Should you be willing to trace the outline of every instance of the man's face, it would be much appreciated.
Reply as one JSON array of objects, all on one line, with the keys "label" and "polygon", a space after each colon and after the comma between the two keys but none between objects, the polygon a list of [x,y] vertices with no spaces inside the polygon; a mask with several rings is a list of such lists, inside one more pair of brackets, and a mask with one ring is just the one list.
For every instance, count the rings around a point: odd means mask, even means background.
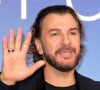
[{"label": "man's face", "polygon": [[53,14],[48,14],[44,19],[42,24],[41,37],[40,43],[41,43],[43,54],[45,61],[47,61],[47,63],[58,70],[65,72],[69,71],[73,69],[74,69],[78,62],[78,61],[77,57],[78,59],[80,52],[80,34],[79,34],[77,22],[75,20],[71,15],[72,14],[67,13],[63,14],[57,14],[51,13]]}]

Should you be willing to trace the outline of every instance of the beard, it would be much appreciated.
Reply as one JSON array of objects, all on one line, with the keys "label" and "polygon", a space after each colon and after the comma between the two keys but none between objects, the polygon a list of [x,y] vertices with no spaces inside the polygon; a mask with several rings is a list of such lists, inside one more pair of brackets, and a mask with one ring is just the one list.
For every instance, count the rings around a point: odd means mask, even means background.
[{"label": "beard", "polygon": [[[62,72],[68,72],[74,69],[77,65],[81,56],[80,54],[80,52],[77,56],[76,53],[76,49],[69,46],[67,47],[64,45],[61,47],[57,50],[56,49],[55,56],[54,55],[50,55],[48,52],[47,50],[46,52],[47,49],[43,47],[43,54],[48,64],[52,66],[54,68]],[[72,50],[70,51],[74,52],[75,56],[76,55],[75,57],[75,59],[73,63],[69,64],[66,62],[67,63],[62,63],[58,61],[58,60],[54,57],[62,51],[63,50]],[[66,59],[70,59],[68,58],[63,58]]]}]

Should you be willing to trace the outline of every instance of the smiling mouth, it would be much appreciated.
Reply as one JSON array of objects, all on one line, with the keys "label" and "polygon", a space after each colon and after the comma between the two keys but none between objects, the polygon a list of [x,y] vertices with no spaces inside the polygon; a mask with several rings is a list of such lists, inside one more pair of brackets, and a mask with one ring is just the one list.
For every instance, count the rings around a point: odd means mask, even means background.
[{"label": "smiling mouth", "polygon": [[75,48],[68,46],[70,47],[66,47],[64,46],[60,48],[56,51],[56,55],[59,55],[61,58],[68,59],[72,58],[75,53],[76,55],[76,49]]},{"label": "smiling mouth", "polygon": [[68,50],[66,51],[65,49],[64,51],[60,51],[58,54],[59,56],[66,59],[70,59],[73,55],[73,51],[72,50]]}]

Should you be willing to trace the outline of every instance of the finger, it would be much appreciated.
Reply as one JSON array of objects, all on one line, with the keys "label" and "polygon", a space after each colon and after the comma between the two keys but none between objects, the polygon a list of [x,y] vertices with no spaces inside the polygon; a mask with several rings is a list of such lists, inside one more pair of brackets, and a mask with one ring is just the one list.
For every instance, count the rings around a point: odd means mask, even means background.
[{"label": "finger", "polygon": [[17,32],[15,44],[15,50],[19,50],[20,48],[22,37],[22,29],[23,28],[19,27],[17,28]]},{"label": "finger", "polygon": [[29,75],[28,76],[32,75],[32,74],[38,70],[40,68],[45,65],[45,62],[42,60],[41,60],[37,62],[30,67],[28,69],[28,73]]},{"label": "finger", "polygon": [[9,31],[9,38],[8,45],[8,49],[14,49],[14,32],[11,28]]},{"label": "finger", "polygon": [[22,50],[24,54],[25,53],[26,54],[28,50],[29,45],[31,40],[32,35],[31,32],[28,32],[28,33],[24,42],[22,46]]},{"label": "finger", "polygon": [[3,54],[4,56],[7,52],[8,53],[7,40],[5,36],[4,36],[2,40],[3,44]]},{"label": "finger", "polygon": [[2,72],[4,67],[4,61],[5,63],[4,59],[5,61],[4,57],[7,56],[8,51],[7,42],[7,38],[4,36],[2,40],[3,44],[3,57],[2,68]]}]

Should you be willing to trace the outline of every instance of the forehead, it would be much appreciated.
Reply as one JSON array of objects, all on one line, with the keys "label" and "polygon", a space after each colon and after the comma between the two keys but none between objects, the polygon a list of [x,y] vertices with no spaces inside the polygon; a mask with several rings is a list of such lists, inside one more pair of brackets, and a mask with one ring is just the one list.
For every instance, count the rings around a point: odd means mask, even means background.
[{"label": "forehead", "polygon": [[76,21],[70,13],[58,14],[59,13],[55,14],[57,13],[52,13],[50,14],[49,14],[46,16],[45,17],[43,20],[42,25],[42,30],[45,30],[43,29],[48,30],[52,28],[57,28],[64,29],[65,28],[66,29],[74,27],[78,28],[76,27],[78,26]]}]

